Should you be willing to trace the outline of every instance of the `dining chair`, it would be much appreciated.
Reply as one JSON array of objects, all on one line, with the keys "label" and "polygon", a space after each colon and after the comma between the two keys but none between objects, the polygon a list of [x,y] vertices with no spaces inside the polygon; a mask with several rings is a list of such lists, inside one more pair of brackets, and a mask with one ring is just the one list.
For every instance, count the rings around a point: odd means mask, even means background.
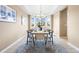
[{"label": "dining chair", "polygon": [[49,33],[45,33],[44,35],[45,45],[47,44],[48,36]]},{"label": "dining chair", "polygon": [[34,38],[32,32],[33,31],[28,30],[27,33],[27,45],[30,39],[31,40],[32,38],[32,41],[35,45],[34,40]]},{"label": "dining chair", "polygon": [[[46,37],[45,35],[45,46],[47,43],[48,39],[50,39],[52,42],[53,45],[53,32],[52,30],[47,30],[48,33]],[[52,40],[51,40],[51,39],[52,39]]]},{"label": "dining chair", "polygon": [[49,38],[51,40],[52,38],[52,45],[53,43],[53,31],[51,30],[47,31],[49,32],[48,36],[48,40]]}]

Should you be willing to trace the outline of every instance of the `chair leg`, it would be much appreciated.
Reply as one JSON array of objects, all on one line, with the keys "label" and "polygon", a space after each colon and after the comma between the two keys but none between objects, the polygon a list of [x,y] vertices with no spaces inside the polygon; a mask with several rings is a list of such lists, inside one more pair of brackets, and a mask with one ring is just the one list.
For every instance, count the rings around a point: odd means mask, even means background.
[{"label": "chair leg", "polygon": [[45,46],[46,44],[46,39],[45,41]]},{"label": "chair leg", "polygon": [[52,38],[52,45],[53,43],[53,36]]},{"label": "chair leg", "polygon": [[27,38],[27,46],[28,44],[28,36]]},{"label": "chair leg", "polygon": [[45,46],[47,42],[47,38],[45,38]]},{"label": "chair leg", "polygon": [[[53,44],[53,35],[52,35],[52,44]],[[53,33],[52,33],[53,34]]]},{"label": "chair leg", "polygon": [[33,43],[35,47],[35,42],[33,37]]}]

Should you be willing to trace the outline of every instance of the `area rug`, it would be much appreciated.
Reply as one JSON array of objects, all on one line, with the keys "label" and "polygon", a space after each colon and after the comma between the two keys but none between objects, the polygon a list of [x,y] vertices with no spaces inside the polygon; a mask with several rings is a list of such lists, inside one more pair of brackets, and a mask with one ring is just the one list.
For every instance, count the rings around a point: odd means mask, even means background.
[{"label": "area rug", "polygon": [[34,46],[32,41],[29,42],[29,44],[24,43],[17,48],[16,53],[67,53],[67,52],[66,48],[65,48],[58,44],[54,42],[52,46],[52,42],[50,41],[49,40],[45,46],[45,41],[43,40],[36,40],[35,42],[35,46]]}]

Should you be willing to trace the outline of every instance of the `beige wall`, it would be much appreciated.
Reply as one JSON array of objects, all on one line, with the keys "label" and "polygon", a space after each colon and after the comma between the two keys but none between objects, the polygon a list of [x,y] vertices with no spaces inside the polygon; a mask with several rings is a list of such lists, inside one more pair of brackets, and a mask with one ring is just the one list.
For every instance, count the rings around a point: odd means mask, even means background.
[{"label": "beige wall", "polygon": [[51,15],[51,30],[53,30],[53,22],[54,24],[53,19],[53,15]]},{"label": "beige wall", "polygon": [[32,16],[28,15],[28,29],[30,29],[31,25],[31,17]]},{"label": "beige wall", "polygon": [[53,30],[54,32],[57,36],[58,38],[60,34],[60,12],[58,12],[54,14],[53,19]]},{"label": "beige wall", "polygon": [[[16,20],[17,18],[17,22],[13,23],[5,22],[0,22],[0,50],[4,49],[6,47],[11,44],[15,41],[21,37],[26,33],[27,27],[29,25],[25,24],[27,25],[22,25],[21,22],[21,16],[23,16],[27,17],[27,14],[24,14],[26,13],[22,11],[18,6],[14,5],[15,6],[8,6],[16,10],[17,15]],[[25,19],[28,20],[27,18]],[[27,23],[27,22],[26,21],[26,23]]]},{"label": "beige wall", "polygon": [[68,38],[69,42],[70,42],[76,46],[79,47],[79,6],[68,6],[68,25],[67,23],[68,29]]},{"label": "beige wall", "polygon": [[60,36],[67,36],[67,8],[63,9],[65,10],[60,11]]},{"label": "beige wall", "polygon": [[[53,30],[54,30],[54,32],[56,34],[56,36],[58,36],[59,37],[60,35],[64,35],[67,34],[68,41],[71,43],[76,46],[79,47],[79,6],[78,5],[75,5],[76,6],[72,5],[72,6],[68,6],[67,10],[66,9],[62,11],[61,12],[59,11],[58,12],[54,14],[54,16],[53,16]],[[67,26],[67,29],[66,29],[66,26]],[[66,22],[67,19],[67,22]],[[64,31],[66,31],[64,32]],[[67,24],[67,25],[66,24]]]}]

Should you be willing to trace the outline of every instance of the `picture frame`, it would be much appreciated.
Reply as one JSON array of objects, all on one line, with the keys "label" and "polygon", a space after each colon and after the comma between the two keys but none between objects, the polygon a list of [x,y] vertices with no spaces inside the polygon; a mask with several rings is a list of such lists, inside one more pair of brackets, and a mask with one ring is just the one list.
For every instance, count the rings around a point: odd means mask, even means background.
[{"label": "picture frame", "polygon": [[0,5],[0,21],[7,22],[16,22],[16,11],[13,9],[5,5]]}]

